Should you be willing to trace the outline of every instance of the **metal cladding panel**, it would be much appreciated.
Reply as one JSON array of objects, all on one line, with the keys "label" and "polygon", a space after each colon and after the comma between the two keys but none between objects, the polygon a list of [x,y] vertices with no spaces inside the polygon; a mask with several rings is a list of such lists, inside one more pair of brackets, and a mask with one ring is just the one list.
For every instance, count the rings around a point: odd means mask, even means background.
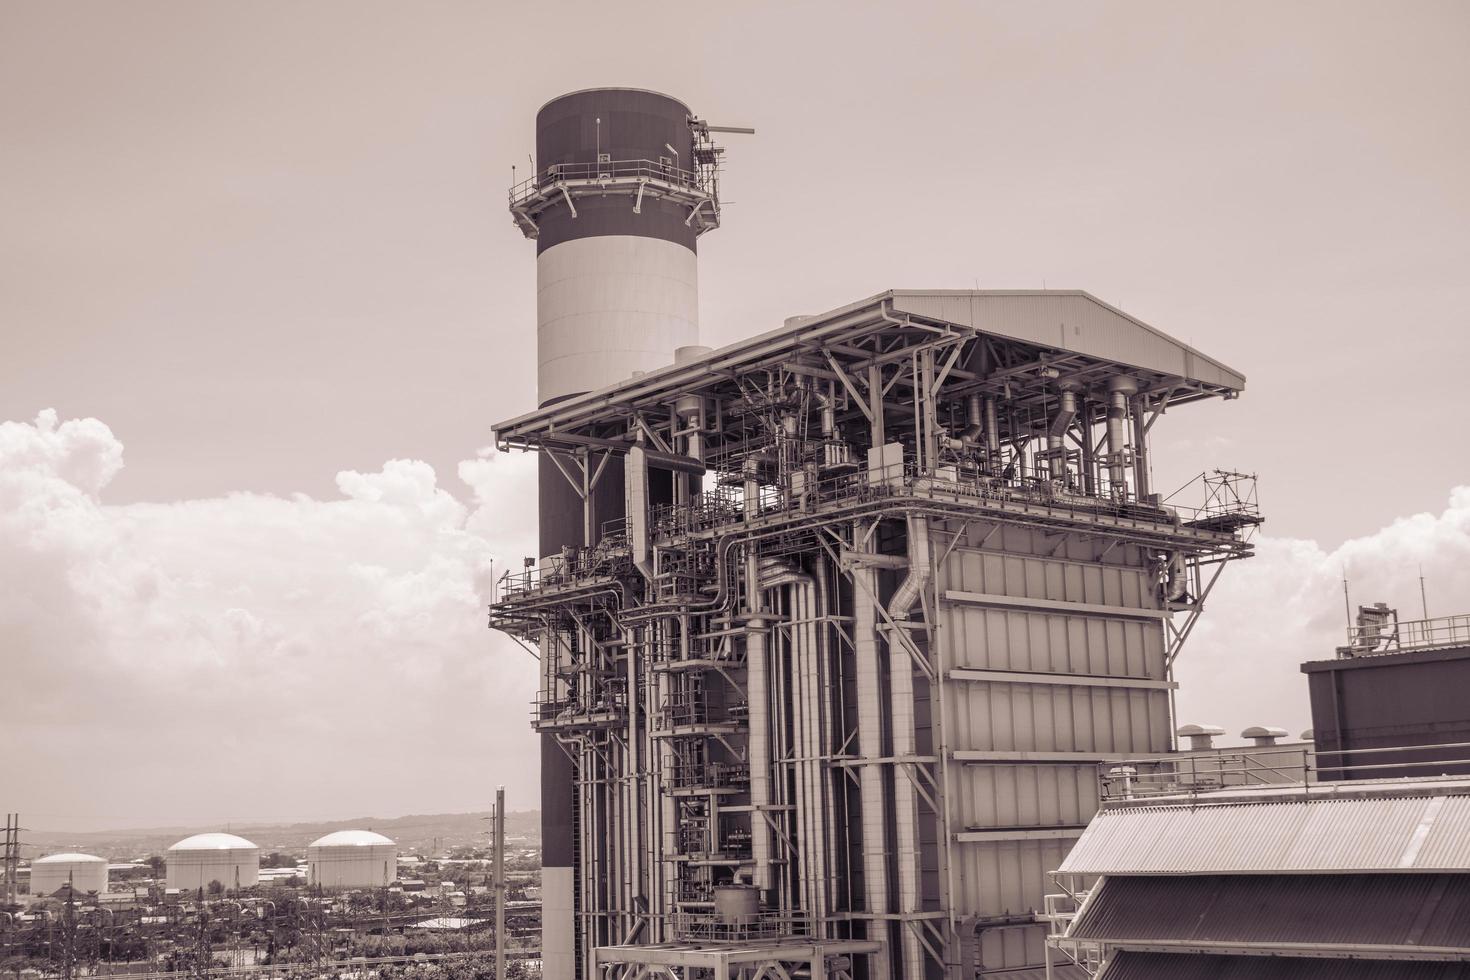
[{"label": "metal cladding panel", "polygon": [[[1465,759],[1464,749],[1405,751],[1382,756],[1368,755],[1327,756],[1326,751],[1460,743],[1470,741],[1470,705],[1462,693],[1470,686],[1470,648],[1369,656],[1303,664],[1308,680],[1316,744],[1324,753],[1324,765],[1350,765],[1428,762]],[[1405,765],[1400,768],[1321,773],[1321,779],[1370,779],[1470,773],[1470,766],[1460,765]]]},{"label": "metal cladding panel", "polygon": [[[954,666],[1164,679],[1164,626],[1159,622],[1056,610],[1036,611],[952,603],[947,606],[947,626],[954,631]],[[941,591],[952,589],[989,595],[1094,604],[1129,609],[1157,609],[1150,575],[1138,568],[1049,559],[1036,556],[961,549],[946,562]]]},{"label": "metal cladding panel", "polygon": [[[1019,841],[992,841],[964,845],[957,853],[957,908],[966,914],[972,910],[997,914],[1043,908],[1049,870],[1063,857],[1070,840],[1023,840]],[[981,960],[989,970],[1021,967],[1042,963],[1044,955],[1045,927],[988,931],[981,936]]]},{"label": "metal cladding panel", "polygon": [[986,333],[1087,355],[1183,378],[1243,391],[1246,380],[1242,374],[1198,352],[1154,328],[1081,291],[893,291],[894,311],[969,326]]},{"label": "metal cladding panel", "polygon": [[1136,755],[1164,750],[1170,734],[1167,691],[1017,683],[955,682],[948,689],[947,721],[951,747],[958,750],[1124,753]]},{"label": "metal cladding panel", "polygon": [[1071,938],[1120,944],[1160,941],[1212,944],[1241,943],[1337,945],[1341,944],[1396,945],[1470,949],[1470,874],[1401,874],[1173,876],[1109,876],[1101,884],[1067,934]]},{"label": "metal cladding panel", "polygon": [[1086,824],[1098,808],[1098,786],[1095,766],[1058,764],[1022,765],[1008,763],[999,765],[968,765],[956,770],[951,796],[959,827],[965,830],[982,830],[1000,828],[1079,827]]},{"label": "metal cladding panel", "polygon": [[1122,951],[1112,955],[1095,980],[1470,980],[1470,964],[1451,962],[1340,959],[1264,956],[1206,955]]},{"label": "metal cladding panel", "polygon": [[1470,871],[1470,810],[1462,797],[1411,797],[1407,798],[1332,799],[1231,805],[1127,807],[1099,812],[1059,869],[1062,873],[1105,874],[1308,873],[1366,871]]}]

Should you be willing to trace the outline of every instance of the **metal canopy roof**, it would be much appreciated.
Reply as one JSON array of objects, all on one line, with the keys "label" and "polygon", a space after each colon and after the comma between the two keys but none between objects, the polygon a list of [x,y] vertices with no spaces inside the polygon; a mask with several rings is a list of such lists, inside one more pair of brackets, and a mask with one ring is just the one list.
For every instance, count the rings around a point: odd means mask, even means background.
[{"label": "metal canopy roof", "polygon": [[590,393],[575,396],[494,426],[497,442],[526,442],[552,432],[563,431],[637,407],[657,405],[685,393],[799,356],[856,357],[854,344],[883,331],[908,331],[917,339],[940,333],[988,336],[1034,348],[1039,359],[1082,374],[1102,366],[1134,373],[1147,392],[1168,393],[1174,404],[1215,396],[1232,397],[1245,389],[1245,376],[1087,293],[1068,290],[891,290],[726,346],[695,362],[668,366]]},{"label": "metal canopy roof", "polygon": [[1180,953],[1138,952],[1124,950],[1114,955],[1097,975],[1097,980],[1467,980],[1470,976],[1470,963],[1442,962],[1414,962],[1390,959],[1386,960],[1236,955],[1191,955]]},{"label": "metal canopy roof", "polygon": [[1279,947],[1286,944],[1318,948],[1346,946],[1470,948],[1470,874],[1401,874],[1300,875],[1264,874],[1196,876],[1106,876],[1067,933],[1069,938],[1120,945],[1175,944],[1197,947],[1224,945]]},{"label": "metal canopy roof", "polygon": [[1266,802],[1122,807],[1097,813],[1059,869],[1059,873],[1104,874],[1210,874],[1470,871],[1470,795],[1412,795],[1407,784],[1395,796],[1393,786],[1385,784],[1379,797],[1311,798]]}]

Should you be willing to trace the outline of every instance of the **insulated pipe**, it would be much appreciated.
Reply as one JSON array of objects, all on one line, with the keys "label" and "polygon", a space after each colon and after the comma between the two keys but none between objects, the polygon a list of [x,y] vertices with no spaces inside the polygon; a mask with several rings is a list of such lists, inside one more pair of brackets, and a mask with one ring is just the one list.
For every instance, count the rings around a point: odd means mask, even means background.
[{"label": "insulated pipe", "polygon": [[986,397],[983,404],[984,414],[986,452],[992,471],[999,471],[1001,464],[1001,455],[997,408],[995,397]]},{"label": "insulated pipe", "polygon": [[[904,916],[919,912],[918,877],[919,846],[917,828],[917,802],[912,773],[896,772],[894,778],[894,824],[898,871],[898,913]],[[907,644],[890,635],[888,646],[889,654],[891,751],[899,766],[910,764],[903,761],[916,755],[913,665]],[[931,559],[928,521],[922,515],[909,514],[908,521],[909,574],[890,600],[888,612],[896,622],[905,620],[931,577]],[[901,928],[905,978],[923,977],[923,950],[913,929]]]},{"label": "insulated pipe", "polygon": [[1136,390],[1136,383],[1130,376],[1113,377],[1109,383],[1109,405],[1106,426],[1110,488],[1115,494],[1125,486],[1125,467],[1123,456],[1126,439],[1125,425],[1128,408],[1128,396]]},{"label": "insulated pipe", "polygon": [[[1059,407],[1057,413],[1049,423],[1047,433],[1047,445],[1049,450],[1056,451],[1064,448],[1064,436],[1072,421],[1077,416],[1077,397],[1075,389],[1069,384],[1060,390]],[[1048,462],[1048,472],[1050,479],[1057,481],[1065,481],[1068,475],[1065,458],[1052,457]]]},{"label": "insulated pipe", "polygon": [[1142,502],[1151,492],[1148,470],[1148,455],[1146,443],[1146,424],[1144,415],[1147,401],[1143,395],[1132,399],[1135,497]]},{"label": "insulated pipe", "polygon": [[890,598],[888,609],[890,616],[897,621],[905,619],[919,597],[930,576],[928,519],[922,515],[910,513],[907,519],[907,526],[909,541],[909,573]]},{"label": "insulated pipe", "polygon": [[[872,565],[858,563],[852,568],[853,590],[853,636],[856,708],[858,731],[860,814],[865,910],[871,917],[867,925],[867,938],[882,945],[877,954],[869,959],[869,980],[887,980],[889,973],[889,929],[887,921],[875,917],[889,913],[882,762],[882,714],[876,610],[878,591],[878,574]],[[861,528],[854,532],[855,541],[862,541]]]},{"label": "insulated pipe", "polygon": [[820,772],[823,749],[820,736],[819,669],[816,661],[817,625],[815,618],[815,579],[776,558],[761,561],[761,589],[790,586],[792,675],[796,687],[794,727],[797,739],[793,749],[798,791],[797,809],[799,842],[806,910],[812,917],[814,929],[820,929],[827,913],[827,869],[825,829],[825,799]]},{"label": "insulated pipe", "polygon": [[834,398],[830,390],[825,393],[813,387],[813,396],[820,409],[820,427],[822,436],[826,439],[831,439],[835,433],[835,407]]},{"label": "insulated pipe", "polygon": [[963,430],[961,438],[970,443],[978,443],[984,432],[984,425],[982,399],[979,393],[968,395],[967,404],[967,428]]},{"label": "insulated pipe", "polygon": [[765,621],[755,617],[746,623],[746,655],[749,738],[747,751],[750,779],[752,850],[754,868],[753,885],[760,890],[763,902],[773,885],[771,878],[772,840],[767,816],[771,805],[771,757],[769,711],[770,696]]}]

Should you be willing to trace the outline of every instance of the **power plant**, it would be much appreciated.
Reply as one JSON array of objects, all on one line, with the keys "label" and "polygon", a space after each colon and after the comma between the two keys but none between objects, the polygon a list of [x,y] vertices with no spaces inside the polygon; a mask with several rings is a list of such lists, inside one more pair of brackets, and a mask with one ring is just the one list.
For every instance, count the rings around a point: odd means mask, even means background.
[{"label": "power plant", "polygon": [[537,113],[535,174],[509,191],[513,221],[537,246],[539,409],[494,426],[497,446],[539,453],[540,554],[502,579],[489,623],[535,648],[541,680],[530,721],[542,737],[543,975],[549,980],[636,980],[649,972],[712,977],[901,980],[1041,975],[1046,959],[1045,884],[1099,807],[1098,764],[1173,751],[1173,666],[1224,566],[1250,554],[1249,534],[1260,521],[1252,476],[1211,470],[1182,497],[1164,498],[1154,484],[1149,434],[1164,415],[1206,398],[1235,399],[1246,387],[1242,374],[1083,291],[891,289],[716,350],[697,346],[697,238],[720,225],[718,128],[667,95],[603,88],[556,98]]}]

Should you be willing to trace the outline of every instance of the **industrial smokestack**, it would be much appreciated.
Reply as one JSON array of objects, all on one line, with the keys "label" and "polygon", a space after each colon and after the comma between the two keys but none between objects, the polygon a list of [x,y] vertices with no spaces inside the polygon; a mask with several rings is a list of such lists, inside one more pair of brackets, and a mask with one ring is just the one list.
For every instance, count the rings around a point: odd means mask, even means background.
[{"label": "industrial smokestack", "polygon": [[[510,211],[517,225],[537,246],[537,399],[541,407],[670,364],[677,349],[697,345],[696,237],[719,223],[713,176],[714,153],[704,132],[696,157],[695,119],[686,105],[668,96],[636,89],[608,88],[579,91],[553,99],[539,110],[536,121],[536,175],[510,190]],[[542,736],[543,976],[548,980],[571,980],[574,972],[572,762],[550,734]],[[574,488],[546,453],[540,455],[539,507],[540,555],[554,555],[567,546],[593,546],[601,522],[623,512],[622,460],[612,459],[595,487]]]}]

